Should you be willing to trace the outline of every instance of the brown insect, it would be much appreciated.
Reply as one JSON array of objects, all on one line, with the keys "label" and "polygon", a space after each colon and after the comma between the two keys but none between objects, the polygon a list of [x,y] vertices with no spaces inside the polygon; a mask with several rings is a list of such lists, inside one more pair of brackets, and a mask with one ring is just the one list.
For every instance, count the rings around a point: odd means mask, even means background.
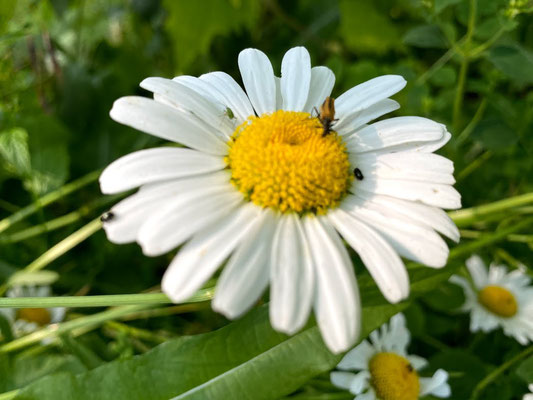
[{"label": "brown insect", "polygon": [[318,118],[323,128],[322,137],[326,136],[330,133],[332,129],[332,125],[338,120],[334,118],[335,114],[335,108],[334,103],[335,99],[331,97],[327,97],[323,103],[320,107],[320,111],[314,110],[318,113]]}]

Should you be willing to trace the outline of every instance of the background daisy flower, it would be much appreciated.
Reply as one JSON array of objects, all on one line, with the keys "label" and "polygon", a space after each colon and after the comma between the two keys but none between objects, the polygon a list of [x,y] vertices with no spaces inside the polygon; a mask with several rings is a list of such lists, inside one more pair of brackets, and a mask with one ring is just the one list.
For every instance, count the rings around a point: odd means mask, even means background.
[{"label": "background daisy flower", "polygon": [[270,319],[274,329],[291,335],[302,328],[313,308],[325,342],[334,353],[351,348],[359,335],[360,301],[353,266],[340,236],[358,253],[386,298],[394,303],[409,295],[408,276],[400,255],[435,268],[444,266],[448,255],[447,244],[436,232],[458,241],[459,232],[441,208],[460,208],[460,196],[453,186],[453,162],[433,153],[451,138],[443,125],[422,117],[400,117],[367,124],[400,106],[389,98],[407,84],[401,76],[386,75],[358,85],[336,98],[333,131],[327,132],[313,112],[331,93],[336,76],[327,67],[312,67],[308,51],[300,46],[287,51],[281,65],[281,79],[275,75],[268,57],[256,48],[241,51],[238,62],[246,93],[230,75],[215,71],[198,77],[180,76],[173,79],[146,78],[140,86],[154,93],[154,100],[142,97],[122,97],[115,102],[109,115],[115,120],[161,138],[182,144],[187,148],[165,147],[138,151],[111,163],[101,175],[100,182],[103,193],[116,193],[140,187],[140,191],[115,205],[104,225],[108,238],[115,243],[138,242],[147,256],[158,256],[183,245],[163,276],[162,289],[175,303],[187,300],[227,260],[217,284],[213,308],[229,318],[236,318],[253,306],[270,283]]},{"label": "background daisy flower", "polygon": [[[64,307],[57,307],[53,308],[0,308],[0,313],[2,313],[10,323],[15,337],[19,337],[28,334],[48,325],[63,321],[66,310]],[[52,295],[50,286],[16,286],[7,291],[7,297],[48,297]]]},{"label": "background daisy flower", "polygon": [[407,347],[410,341],[410,334],[406,327],[405,318],[401,313],[392,317],[389,323],[384,324],[381,328],[372,332],[369,340],[365,340],[346,354],[337,367],[340,371],[331,372],[331,381],[336,386],[347,390],[356,395],[355,400],[415,400],[428,394],[443,398],[450,396],[451,391],[447,382],[448,374],[442,369],[437,370],[431,378],[420,377],[417,371],[427,366],[427,360],[419,356],[407,354]]},{"label": "background daisy flower", "polygon": [[479,256],[473,255],[465,262],[471,278],[472,282],[462,277],[455,275],[451,277],[450,281],[461,286],[464,290],[466,300],[461,310],[470,313],[470,330],[474,332],[478,331],[489,332],[501,326],[505,334],[515,338],[520,344],[524,345],[533,340],[533,289],[530,285],[530,278],[520,270],[514,270],[508,273],[506,266],[491,263],[488,270]]},{"label": "background daisy flower", "polygon": [[528,394],[525,394],[523,398],[523,400],[533,400],[533,384],[528,385],[529,389],[532,393]]}]

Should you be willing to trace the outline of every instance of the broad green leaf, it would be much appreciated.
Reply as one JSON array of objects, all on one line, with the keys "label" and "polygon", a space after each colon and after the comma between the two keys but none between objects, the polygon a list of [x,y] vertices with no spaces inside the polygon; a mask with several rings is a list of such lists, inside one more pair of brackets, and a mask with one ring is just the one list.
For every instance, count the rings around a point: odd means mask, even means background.
[{"label": "broad green leaf", "polygon": [[531,84],[533,83],[533,74],[530,72],[533,71],[533,53],[529,50],[517,44],[513,44],[511,45],[502,45],[493,47],[488,55],[488,59],[501,71],[511,79],[511,80],[520,85]]},{"label": "broad green leaf", "polygon": [[521,377],[526,383],[532,383],[533,381],[533,356],[531,356],[525,360],[520,364],[516,370],[517,375]]},{"label": "broad green leaf", "polygon": [[404,43],[415,47],[428,48],[446,48],[447,46],[446,40],[440,29],[437,25],[421,25],[415,27],[411,29],[404,35],[403,39]]},{"label": "broad green leaf", "polygon": [[341,19],[340,32],[346,44],[349,48],[357,53],[361,52],[366,53],[383,54],[397,47],[401,47],[401,41],[396,27],[388,17],[387,14],[377,9],[375,2],[369,2],[346,0],[341,0],[339,4]]},{"label": "broad green leaf", "polygon": [[23,128],[13,128],[0,134],[0,160],[4,168],[10,173],[22,178],[28,175],[31,169],[30,162],[30,156],[28,144],[28,133]]},{"label": "broad green leaf", "polygon": [[[116,361],[82,374],[63,374],[47,377],[23,390],[16,399],[62,400],[75,398],[81,400],[111,397],[115,400],[138,400],[167,399],[176,396],[183,399],[240,398],[274,399],[292,392],[313,376],[329,370],[335,366],[341,356],[330,353],[324,345],[317,327],[308,328],[291,337],[273,331],[270,326],[267,305],[250,313],[245,317],[215,332],[168,341],[146,354],[123,361]],[[365,335],[379,326],[398,310],[398,306],[384,305],[364,309]]]},{"label": "broad green leaf", "polygon": [[434,3],[434,9],[436,14],[437,14],[441,13],[444,9],[451,5],[453,5],[461,2],[461,0],[435,0]]},{"label": "broad green leaf", "polygon": [[506,123],[499,119],[494,117],[488,117],[480,122],[473,131],[472,138],[482,143],[485,148],[498,152],[504,151],[515,146],[518,139],[516,131],[509,127]]},{"label": "broad green leaf", "polygon": [[256,25],[259,15],[259,2],[252,0],[207,0],[201,1],[179,0],[165,0],[164,4],[168,14],[165,24],[166,29],[174,44],[174,52],[178,64],[182,70],[190,66],[198,56],[208,53],[211,43],[216,36],[228,34],[245,28],[250,29]]}]

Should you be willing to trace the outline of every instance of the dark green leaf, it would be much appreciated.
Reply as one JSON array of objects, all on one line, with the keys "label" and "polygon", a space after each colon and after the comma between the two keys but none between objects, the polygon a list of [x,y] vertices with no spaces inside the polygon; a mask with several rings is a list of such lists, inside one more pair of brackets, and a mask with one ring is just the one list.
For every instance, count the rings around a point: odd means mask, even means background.
[{"label": "dark green leaf", "polygon": [[525,360],[520,364],[516,370],[517,375],[521,377],[526,383],[533,383],[533,355]]},{"label": "dark green leaf", "polygon": [[513,81],[519,85],[532,84],[533,82],[533,74],[530,72],[533,71],[533,53],[529,50],[517,44],[512,45],[504,45],[493,47],[489,53],[488,58],[493,64]]},{"label": "dark green leaf", "polygon": [[23,128],[13,128],[10,130],[0,133],[0,159],[5,169],[10,173],[22,178],[28,175],[31,169],[30,162],[30,157],[28,145],[28,134]]},{"label": "dark green leaf", "polygon": [[404,35],[403,40],[406,44],[417,47],[426,48],[446,48],[447,46],[446,40],[439,27],[435,25],[421,25],[415,27],[411,29]]}]

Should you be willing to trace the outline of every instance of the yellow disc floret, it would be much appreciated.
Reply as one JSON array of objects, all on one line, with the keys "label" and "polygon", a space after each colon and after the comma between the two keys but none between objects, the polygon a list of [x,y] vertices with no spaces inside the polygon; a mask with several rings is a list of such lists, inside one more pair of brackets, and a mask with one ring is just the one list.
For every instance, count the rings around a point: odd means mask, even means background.
[{"label": "yellow disc floret", "polygon": [[260,117],[251,117],[236,130],[229,143],[230,149],[226,160],[231,171],[232,182],[247,199],[263,207],[270,207],[282,212],[313,213],[323,214],[328,208],[336,207],[346,193],[352,178],[347,152],[341,138],[333,130],[325,135],[322,125],[308,113],[279,110],[271,114],[265,114]]},{"label": "yellow disc floret", "polygon": [[501,317],[508,318],[512,317],[518,312],[518,305],[515,297],[508,289],[498,286],[489,285],[483,288],[478,294],[478,302],[482,305],[489,311]]},{"label": "yellow disc floret", "polygon": [[21,319],[29,322],[33,322],[40,326],[48,325],[51,321],[51,317],[50,313],[47,309],[41,308],[24,308],[18,310],[16,315],[17,319]]},{"label": "yellow disc floret", "polygon": [[376,393],[376,397],[381,400],[416,400],[419,398],[420,384],[418,375],[407,359],[394,353],[385,352],[381,352],[372,357],[369,363],[369,371],[371,375],[370,381]]}]

